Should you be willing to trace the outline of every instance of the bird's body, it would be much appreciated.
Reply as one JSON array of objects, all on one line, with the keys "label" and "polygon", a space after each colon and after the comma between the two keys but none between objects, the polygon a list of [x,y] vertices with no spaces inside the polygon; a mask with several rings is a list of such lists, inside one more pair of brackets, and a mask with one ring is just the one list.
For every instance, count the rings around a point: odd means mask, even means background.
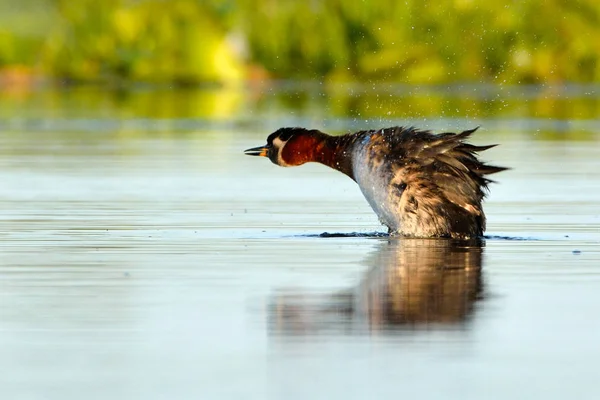
[{"label": "bird's body", "polygon": [[247,150],[246,154],[268,156],[273,163],[283,166],[294,166],[309,162],[318,162],[340,171],[356,181],[368,202],[378,216],[380,221],[389,228],[390,233],[412,237],[438,237],[469,238],[481,236],[485,229],[485,216],[481,205],[489,180],[483,176],[507,169],[484,164],[476,158],[476,153],[494,146],[475,146],[464,142],[474,130],[463,132],[459,134],[449,133],[434,134],[430,132],[412,128],[393,127],[379,130],[362,131],[339,136],[331,136],[316,130],[308,130],[301,128],[282,128],[268,137],[266,146]]}]

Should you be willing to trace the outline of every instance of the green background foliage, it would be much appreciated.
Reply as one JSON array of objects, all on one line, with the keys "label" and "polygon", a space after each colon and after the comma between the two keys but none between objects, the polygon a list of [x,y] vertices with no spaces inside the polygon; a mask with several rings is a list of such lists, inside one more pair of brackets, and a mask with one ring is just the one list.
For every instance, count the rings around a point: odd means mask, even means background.
[{"label": "green background foliage", "polygon": [[600,3],[596,0],[536,0],[480,2],[472,0],[443,0],[435,2],[382,0],[358,1],[194,0],[20,0],[0,0],[0,69],[12,72],[16,67],[36,75],[79,81],[138,81],[156,83],[194,84],[211,82],[234,83],[248,78],[313,79],[337,82],[355,81],[416,83],[420,84],[462,82],[523,84],[527,83],[600,82]]}]

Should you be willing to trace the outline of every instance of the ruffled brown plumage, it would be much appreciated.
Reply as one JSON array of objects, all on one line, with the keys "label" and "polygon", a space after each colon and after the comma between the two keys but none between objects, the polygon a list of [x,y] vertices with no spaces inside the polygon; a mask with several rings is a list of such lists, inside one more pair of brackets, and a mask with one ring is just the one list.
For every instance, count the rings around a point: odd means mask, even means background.
[{"label": "ruffled brown plumage", "polygon": [[487,164],[479,160],[478,153],[490,149],[496,145],[476,146],[465,142],[477,128],[456,134],[448,132],[438,134],[414,128],[392,127],[384,129],[364,131],[338,136],[331,136],[317,130],[307,130],[303,128],[282,128],[270,135],[265,146],[246,150],[246,154],[267,156],[274,163],[281,166],[294,166],[309,162],[318,162],[340,171],[356,181],[382,223],[388,227],[391,234],[414,237],[438,237],[469,238],[483,235],[486,220],[482,205],[489,183],[494,182],[486,176],[508,169]]}]

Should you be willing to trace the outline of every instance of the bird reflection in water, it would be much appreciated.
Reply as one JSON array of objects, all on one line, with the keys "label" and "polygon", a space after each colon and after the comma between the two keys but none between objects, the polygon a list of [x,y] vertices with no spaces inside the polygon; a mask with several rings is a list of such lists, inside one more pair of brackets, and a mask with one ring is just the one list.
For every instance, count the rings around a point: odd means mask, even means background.
[{"label": "bird reflection in water", "polygon": [[475,302],[482,298],[483,287],[481,272],[484,241],[480,240],[421,239],[391,238],[381,244],[367,260],[368,269],[358,285],[348,290],[326,295],[309,295],[296,292],[286,292],[273,296],[269,315],[272,333],[298,335],[324,333],[341,330],[345,332],[371,332],[391,330],[459,326],[466,323],[472,315]]}]

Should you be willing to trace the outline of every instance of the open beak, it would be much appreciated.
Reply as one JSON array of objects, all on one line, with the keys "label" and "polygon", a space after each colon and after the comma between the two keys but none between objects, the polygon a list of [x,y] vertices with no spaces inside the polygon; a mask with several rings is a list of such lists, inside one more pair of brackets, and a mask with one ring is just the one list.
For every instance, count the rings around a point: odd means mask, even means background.
[{"label": "open beak", "polygon": [[261,146],[253,148],[248,149],[244,151],[244,154],[254,156],[268,157],[268,148],[265,144],[265,146]]}]

